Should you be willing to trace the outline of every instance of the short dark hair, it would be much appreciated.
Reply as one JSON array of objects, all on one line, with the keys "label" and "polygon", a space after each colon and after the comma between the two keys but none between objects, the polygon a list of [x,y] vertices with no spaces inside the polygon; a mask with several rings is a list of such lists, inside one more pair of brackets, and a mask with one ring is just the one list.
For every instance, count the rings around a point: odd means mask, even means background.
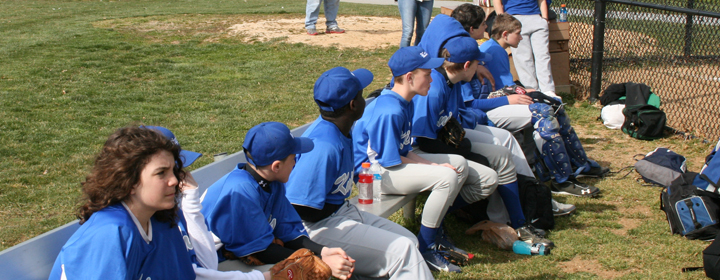
[{"label": "short dark hair", "polygon": [[451,15],[453,18],[460,22],[465,30],[469,32],[471,27],[477,30],[485,20],[486,16],[484,10],[478,6],[473,4],[466,3],[459,6],[454,9]]},{"label": "short dark hair", "polygon": [[522,25],[521,22],[511,15],[506,13],[497,15],[492,26],[492,31],[490,35],[493,39],[497,40],[501,38],[503,32],[507,32],[510,33],[515,32],[522,29]]}]

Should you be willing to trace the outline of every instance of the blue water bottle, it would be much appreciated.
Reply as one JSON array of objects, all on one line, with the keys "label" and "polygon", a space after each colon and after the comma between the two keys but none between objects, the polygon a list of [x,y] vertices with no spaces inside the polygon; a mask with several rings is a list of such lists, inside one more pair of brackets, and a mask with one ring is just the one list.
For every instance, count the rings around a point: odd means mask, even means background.
[{"label": "blue water bottle", "polygon": [[568,20],[568,14],[566,6],[566,4],[561,4],[560,12],[558,15],[558,22],[567,22]]},{"label": "blue water bottle", "polygon": [[527,255],[549,255],[551,248],[546,248],[543,244],[539,243],[533,244],[529,244],[523,241],[518,240],[513,243],[513,250],[516,254]]}]

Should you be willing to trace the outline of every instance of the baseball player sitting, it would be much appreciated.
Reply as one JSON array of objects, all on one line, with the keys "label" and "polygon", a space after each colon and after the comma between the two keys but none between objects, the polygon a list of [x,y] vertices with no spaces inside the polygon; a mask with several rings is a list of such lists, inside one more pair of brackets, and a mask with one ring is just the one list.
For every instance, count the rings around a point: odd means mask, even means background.
[{"label": "baseball player sitting", "polygon": [[[549,176],[543,176],[543,170],[549,170],[553,178],[551,186],[555,193],[594,197],[601,191],[597,188],[580,182],[574,178],[584,176],[599,177],[610,171],[588,158],[564,110],[541,102],[533,103],[533,98],[524,94],[516,94],[495,98],[479,98],[481,89],[480,82],[475,78],[472,82],[461,85],[463,98],[467,107],[484,111],[495,126],[509,130],[519,136],[524,135],[520,131],[526,129],[534,132],[534,138],[529,136],[519,138],[528,143],[525,154],[534,154],[535,144],[540,152],[539,160],[531,160],[543,181],[550,180]],[[498,90],[506,86],[515,85],[510,72],[508,56],[505,48],[514,47],[523,39],[520,35],[521,23],[511,15],[503,14],[496,17],[491,34],[492,39],[480,45],[480,51],[492,55],[492,60],[487,67],[495,78],[495,88],[489,91]],[[482,9],[473,5],[466,4],[454,9],[452,16],[459,21],[467,32],[475,39],[482,39],[484,25],[473,27],[473,22],[483,22],[485,15]],[[554,93],[548,92],[549,98],[556,97]]]},{"label": "baseball player sitting", "polygon": [[288,257],[297,249],[306,248],[318,255],[332,270],[332,275],[340,279],[348,279],[354,268],[354,261],[340,248],[329,248],[310,240],[299,216],[285,196],[285,185],[295,164],[295,155],[311,151],[314,145],[311,139],[299,137],[295,139],[284,124],[276,122],[266,122],[251,128],[246,135],[243,145],[248,164],[240,163],[236,168],[209,187],[202,203],[202,213],[206,218],[207,223],[214,236],[220,262],[229,259],[239,259],[251,265],[258,265],[276,263]]},{"label": "baseball player sitting", "polygon": [[182,214],[178,209],[176,201],[180,194],[179,183],[184,177],[179,146],[155,131],[134,126],[119,129],[108,138],[96,159],[93,169],[82,184],[83,204],[78,211],[81,225],[62,248],[51,271],[48,279],[196,279],[192,261],[192,247],[186,247],[184,240],[188,236],[177,229],[186,227]]},{"label": "baseball player sitting", "polygon": [[356,124],[353,133],[356,172],[358,172],[362,162],[376,161],[381,165],[382,177],[381,189],[383,194],[407,194],[431,191],[424,206],[418,239],[420,251],[431,269],[443,271],[461,272],[461,268],[447,260],[460,264],[466,263],[471,256],[464,251],[454,246],[442,232],[442,220],[459,193],[473,201],[486,197],[495,190],[497,177],[494,171],[478,164],[479,172],[470,172],[467,161],[460,155],[415,153],[411,145],[413,106],[413,97],[417,95],[427,95],[431,80],[430,73],[433,68],[441,66],[444,59],[433,59],[420,46],[400,48],[390,59],[388,64],[394,77],[394,86],[390,89],[385,89],[376,100],[368,106],[364,115]]},{"label": "baseball player sitting", "polygon": [[390,279],[434,279],[417,248],[417,240],[412,233],[403,227],[388,220],[360,210],[345,200],[351,195],[354,178],[353,144],[351,136],[351,128],[354,122],[362,116],[365,108],[365,101],[362,94],[365,87],[373,81],[373,74],[365,69],[359,69],[352,72],[342,67],[337,67],[324,72],[317,80],[314,87],[314,99],[320,110],[320,116],[302,135],[313,140],[315,147],[312,151],[297,156],[297,163],[287,184],[287,197],[300,215],[311,239],[326,245],[340,247],[355,259],[355,267],[354,276]]},{"label": "baseball player sitting", "polygon": [[[482,56],[478,49],[477,43],[464,29],[450,28],[452,24],[458,24],[456,20],[444,15],[438,15],[430,25],[420,44],[432,56],[438,56],[447,59],[443,66],[432,71],[432,82],[427,96],[414,96],[415,112],[413,119],[413,134],[417,140],[420,150],[431,153],[450,153],[463,155],[467,160],[472,170],[477,170],[481,163],[495,171],[497,176],[498,192],[510,217],[511,226],[517,230],[520,239],[530,243],[543,243],[547,246],[554,246],[553,242],[539,236],[532,226],[527,225],[520,201],[515,165],[510,150],[502,146],[475,140],[481,132],[466,128],[464,142],[453,146],[438,138],[440,131],[454,118],[462,118],[472,114],[461,116],[460,111],[465,108],[462,101],[460,81],[469,81],[474,77],[477,65]],[[484,199],[487,195],[468,196],[462,194],[453,205],[460,207]],[[502,210],[502,204],[492,208]]]}]

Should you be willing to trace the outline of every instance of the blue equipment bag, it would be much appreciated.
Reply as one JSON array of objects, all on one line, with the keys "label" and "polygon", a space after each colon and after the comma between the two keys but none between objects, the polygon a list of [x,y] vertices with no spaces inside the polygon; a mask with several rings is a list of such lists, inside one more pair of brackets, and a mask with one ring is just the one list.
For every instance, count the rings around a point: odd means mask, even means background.
[{"label": "blue equipment bag", "polygon": [[649,153],[642,159],[636,162],[634,166],[635,170],[641,175],[643,180],[647,183],[664,187],[668,187],[675,180],[681,176],[686,172],[686,158],[666,148],[656,148],[655,150]]},{"label": "blue equipment bag", "polygon": [[677,179],[668,187],[661,192],[660,199],[661,203],[660,207],[665,213],[672,233],[682,235],[689,239],[710,240],[714,239],[720,232],[720,228],[718,225],[718,212],[719,208],[717,202],[720,197],[716,194],[704,191],[689,183],[694,179],[697,173],[687,172]]},{"label": "blue equipment bag", "polygon": [[713,150],[706,158],[706,163],[699,175],[695,177],[692,183],[694,185],[709,192],[718,193],[720,192],[718,185],[720,178],[720,156],[715,156],[720,147],[720,140],[716,146]]}]

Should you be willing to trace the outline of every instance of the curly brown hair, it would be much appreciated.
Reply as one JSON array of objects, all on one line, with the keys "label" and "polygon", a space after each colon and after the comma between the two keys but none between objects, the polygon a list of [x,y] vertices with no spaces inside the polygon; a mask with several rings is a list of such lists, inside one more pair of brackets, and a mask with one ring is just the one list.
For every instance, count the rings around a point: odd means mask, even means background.
[{"label": "curly brown hair", "polygon": [[[83,195],[77,215],[81,224],[88,220],[92,214],[110,205],[119,203],[129,197],[132,190],[139,182],[141,173],[153,155],[161,151],[168,151],[173,155],[176,164],[173,171],[179,182],[185,178],[185,173],[182,169],[183,164],[179,154],[180,148],[157,131],[136,126],[129,126],[117,130],[108,138],[96,159],[92,171],[86,178],[85,182],[81,183]],[[158,211],[153,215],[158,221],[167,222],[174,226],[176,224],[178,208],[177,204],[171,209]],[[179,184],[175,192],[176,201],[180,196]]]}]

